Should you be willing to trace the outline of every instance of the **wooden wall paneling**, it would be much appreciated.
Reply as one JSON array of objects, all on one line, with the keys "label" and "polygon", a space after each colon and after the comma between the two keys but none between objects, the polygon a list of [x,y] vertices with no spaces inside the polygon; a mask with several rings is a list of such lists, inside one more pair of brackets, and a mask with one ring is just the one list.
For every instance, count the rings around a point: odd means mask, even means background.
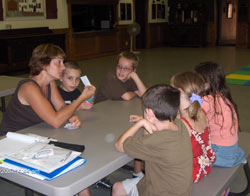
[{"label": "wooden wall paneling", "polygon": [[249,23],[249,0],[238,0],[238,20],[237,24],[236,41],[236,47],[245,48],[249,47]]},{"label": "wooden wall paneling", "polygon": [[167,40],[166,36],[167,38],[167,23],[151,23],[150,26],[150,48],[153,47],[160,47],[166,45]]},{"label": "wooden wall paneling", "polygon": [[[247,48],[250,48],[250,24],[246,25],[248,26],[248,33],[247,31],[248,35],[248,39],[247,42],[248,40],[247,44]],[[236,44],[236,46],[237,46],[237,45]]]},{"label": "wooden wall paneling", "polygon": [[119,26],[119,45],[120,51],[127,50],[129,49],[130,39],[130,37],[127,31],[127,27],[129,26],[126,25],[121,25],[123,26]]},{"label": "wooden wall paneling", "polygon": [[97,40],[96,36],[88,36],[80,34],[74,34],[72,38],[72,44],[70,54],[71,52],[71,57],[74,59],[81,59],[89,55],[96,54],[98,50],[97,45]]},{"label": "wooden wall paneling", "polygon": [[170,45],[173,46],[181,46],[198,47],[205,46],[206,30],[206,25],[200,24],[172,24],[174,25],[169,25],[170,31],[170,40],[171,38]]},{"label": "wooden wall paneling", "polygon": [[215,14],[216,10],[215,11],[214,7],[216,3],[214,0],[207,0],[203,1],[205,0],[199,0],[203,3],[201,4],[204,4],[205,12],[206,16],[205,17],[206,21],[213,22],[215,18]]},{"label": "wooden wall paneling", "polygon": [[145,21],[146,21],[145,26],[145,46],[146,48],[150,48],[151,43],[150,36],[151,38],[151,33],[150,24],[148,22],[148,17],[149,11],[148,4],[148,0],[146,0],[145,4],[146,2],[145,11],[146,9],[145,18],[146,16]]},{"label": "wooden wall paneling", "polygon": [[0,21],[3,21],[3,9],[2,0],[0,0]]},{"label": "wooden wall paneling", "polygon": [[[9,41],[9,47],[10,45],[12,46],[8,49],[11,49],[11,54],[10,52],[11,58],[11,59],[15,59],[15,62],[12,63],[12,69],[15,70],[21,70],[27,68],[27,59],[29,59],[31,55],[32,52],[28,50],[30,49],[29,45],[27,45],[25,50],[21,49],[22,47],[23,49],[24,40],[18,39],[14,39],[16,40]],[[25,42],[26,41],[30,43],[32,43],[29,38],[26,38]],[[20,48],[20,50],[17,50],[13,48]],[[17,63],[18,61],[18,65]]]},{"label": "wooden wall paneling", "polygon": [[134,6],[136,11],[135,14],[135,20],[139,25],[140,23],[141,30],[140,34],[137,35],[135,39],[136,39],[136,48],[138,49],[145,48],[146,46],[146,27],[148,15],[148,3],[149,2],[145,1],[136,0],[135,2],[135,6]]},{"label": "wooden wall paneling", "polygon": [[56,19],[57,17],[57,0],[46,0],[46,15],[47,19]]},{"label": "wooden wall paneling", "polygon": [[[72,22],[71,5],[74,4],[110,4],[114,5],[114,4],[118,4],[118,0],[100,0],[102,1],[96,0],[87,1],[73,0],[68,0],[68,15],[69,27],[68,31],[66,35],[67,36],[66,41],[67,53],[68,59],[75,60],[80,60],[95,57],[118,53],[119,51],[119,33],[117,27],[117,23],[114,24],[114,29],[106,30],[100,30],[80,32],[73,32],[72,26]],[[117,20],[117,5],[115,5],[114,8],[115,9],[114,16],[116,22]]]},{"label": "wooden wall paneling", "polygon": [[238,20],[236,36],[236,47],[243,48],[249,48],[250,46],[250,41],[249,43],[250,38],[249,23],[250,19],[248,18],[250,17],[249,10],[249,0],[238,0]]},{"label": "wooden wall paneling", "polygon": [[236,47],[242,48],[246,48],[249,47],[249,24],[245,22],[238,22],[237,29],[236,43]]},{"label": "wooden wall paneling", "polygon": [[151,48],[151,28],[149,27],[151,27],[149,23],[147,23],[145,28],[146,30],[146,47],[147,49]]},{"label": "wooden wall paneling", "polygon": [[80,33],[73,33],[72,36],[71,44],[70,59],[79,60],[89,58],[111,54],[114,54],[119,52],[118,43],[117,45],[118,35],[118,31],[114,30],[110,31],[108,31],[104,32],[100,31]]},{"label": "wooden wall paneling", "polygon": [[[8,72],[8,50],[5,49],[7,48],[1,47],[0,48],[0,73],[3,73]],[[0,40],[0,45],[2,46],[7,45],[5,40]]]},{"label": "wooden wall paneling", "polygon": [[10,67],[8,63],[9,63],[9,55],[8,51],[9,49],[8,47],[4,47],[2,46],[7,46],[8,44],[6,40],[0,40],[0,47],[1,45],[0,50],[0,73],[7,73],[10,69]]},{"label": "wooden wall paneling", "polygon": [[[213,4],[213,16],[212,16],[210,12],[210,20],[207,21],[206,26],[206,35],[205,42],[206,46],[212,46],[210,47],[216,46],[217,42],[217,37],[218,29],[217,31],[218,26],[217,24],[218,22],[217,1],[221,1],[219,0],[214,0],[210,3]],[[212,10],[212,5],[211,8]],[[212,19],[213,18],[213,21]]]},{"label": "wooden wall paneling", "polygon": [[99,36],[99,51],[97,52],[101,53],[116,52],[118,52],[117,44],[116,33],[117,32],[107,32],[109,33],[105,33]]},{"label": "wooden wall paneling", "polygon": [[238,0],[238,21],[241,22],[248,22],[249,20],[249,0]]},{"label": "wooden wall paneling", "polygon": [[70,28],[62,28],[60,29],[51,29],[54,35],[55,34],[60,34],[58,35],[64,34],[64,38],[65,36],[64,41],[65,39],[64,43],[63,48],[67,58],[68,56],[68,41],[69,35],[68,37],[69,29]]},{"label": "wooden wall paneling", "polygon": [[69,28],[66,34],[65,45],[66,43],[66,51],[67,57],[68,59],[72,59],[72,38],[73,40],[72,36],[73,38],[72,25],[72,19],[71,8],[71,4],[69,4],[67,5],[68,9],[68,20]]},{"label": "wooden wall paneling", "polygon": [[6,64],[0,63],[0,73],[7,73],[9,68],[8,64]]},{"label": "wooden wall paneling", "polygon": [[217,24],[214,22],[209,22],[207,23],[206,38],[206,45],[209,46],[216,46],[217,32]]},{"label": "wooden wall paneling", "polygon": [[165,46],[167,43],[167,30],[168,28],[167,23],[160,23],[160,34],[161,40],[159,41],[161,41],[160,45],[163,46]]},{"label": "wooden wall paneling", "polygon": [[67,3],[76,4],[83,4],[87,5],[98,4],[106,5],[104,4],[118,4],[119,0],[67,0]]},{"label": "wooden wall paneling", "polygon": [[[9,73],[21,70],[28,70],[28,63],[33,50],[37,45],[44,43],[53,43],[59,46],[64,50],[65,34],[53,34],[52,31],[45,27],[41,27],[39,28],[16,29],[8,30],[4,30],[0,31],[0,47],[1,45],[0,54],[0,64],[4,64],[4,71],[1,67],[0,72],[2,73],[4,72]],[[6,65],[8,66],[6,70]]]},{"label": "wooden wall paneling", "polygon": [[144,28],[145,34],[145,47],[148,48],[159,47],[167,45],[168,27],[167,23],[148,23],[148,13],[149,15],[148,6],[148,0],[146,0],[145,3],[145,21],[147,21],[145,24],[145,30]]},{"label": "wooden wall paneling", "polygon": [[159,28],[158,30],[158,25],[154,24],[150,24],[150,33],[151,31],[150,36],[150,41],[151,39],[150,44],[150,48],[155,47],[157,46],[159,41],[158,41],[159,39],[158,34]]}]

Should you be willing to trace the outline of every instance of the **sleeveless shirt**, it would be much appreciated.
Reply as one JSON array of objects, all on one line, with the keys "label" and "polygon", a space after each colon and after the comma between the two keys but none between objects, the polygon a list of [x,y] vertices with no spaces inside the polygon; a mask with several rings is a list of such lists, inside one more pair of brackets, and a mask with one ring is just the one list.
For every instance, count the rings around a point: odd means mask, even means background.
[{"label": "sleeveless shirt", "polygon": [[187,118],[182,117],[182,118],[187,124],[191,130],[191,140],[193,155],[193,175],[192,173],[193,178],[193,182],[195,183],[200,181],[200,179],[207,175],[211,170],[213,164],[214,164],[216,160],[216,156],[211,146],[210,133],[209,127],[207,125],[205,128],[202,132],[198,132],[193,129],[191,125],[186,119]]},{"label": "sleeveless shirt", "polygon": [[[18,130],[26,128],[39,123],[43,121],[34,111],[30,105],[24,105],[20,102],[18,98],[18,94],[20,87],[24,84],[28,82],[32,82],[34,83],[41,89],[37,82],[31,79],[24,79],[19,82],[11,100],[7,107],[6,111],[4,112],[2,122],[0,126],[0,135],[5,135],[7,132],[12,131],[18,131]],[[50,103],[51,104],[52,104],[51,99],[51,89],[49,84],[48,86],[48,99]]]}]

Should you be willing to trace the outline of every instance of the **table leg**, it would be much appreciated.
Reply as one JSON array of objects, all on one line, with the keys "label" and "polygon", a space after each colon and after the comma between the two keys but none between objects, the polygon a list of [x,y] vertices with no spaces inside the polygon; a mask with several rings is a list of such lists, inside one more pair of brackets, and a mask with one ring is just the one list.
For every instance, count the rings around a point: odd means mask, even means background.
[{"label": "table leg", "polygon": [[26,188],[25,189],[25,196],[34,196],[34,194],[33,190]]},{"label": "table leg", "polygon": [[5,97],[1,97],[1,104],[2,104],[0,108],[1,111],[4,112],[5,112]]}]

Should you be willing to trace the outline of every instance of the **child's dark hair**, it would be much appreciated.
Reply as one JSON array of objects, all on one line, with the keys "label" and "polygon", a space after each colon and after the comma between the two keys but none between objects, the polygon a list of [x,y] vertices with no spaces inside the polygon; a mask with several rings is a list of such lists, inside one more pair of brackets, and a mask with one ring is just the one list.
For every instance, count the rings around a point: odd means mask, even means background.
[{"label": "child's dark hair", "polygon": [[180,94],[179,90],[169,85],[163,84],[159,84],[151,87],[145,92],[142,98],[143,98],[144,108],[148,108],[152,109],[157,119],[162,121],[165,120],[173,121],[176,118],[180,104]]},{"label": "child's dark hair", "polygon": [[62,73],[63,76],[64,74],[66,70],[66,69],[70,69],[81,70],[80,67],[77,62],[71,61],[65,61],[64,64],[65,68]]},{"label": "child's dark hair", "polygon": [[[214,106],[215,114],[219,114],[222,115],[223,121],[224,124],[224,117],[222,114],[221,106],[218,103],[216,96],[219,93],[222,98],[227,106],[229,107],[231,111],[231,115],[233,123],[231,127],[231,130],[236,121],[233,110],[234,111],[235,111],[237,115],[238,120],[240,118],[239,117],[236,103],[233,101],[230,90],[226,83],[226,80],[224,71],[222,67],[218,64],[214,62],[203,62],[198,65],[195,66],[195,71],[200,74],[204,78],[205,82],[209,84],[209,88],[206,89],[206,95],[210,95],[213,96],[214,102]],[[220,109],[217,108],[219,107]]]}]

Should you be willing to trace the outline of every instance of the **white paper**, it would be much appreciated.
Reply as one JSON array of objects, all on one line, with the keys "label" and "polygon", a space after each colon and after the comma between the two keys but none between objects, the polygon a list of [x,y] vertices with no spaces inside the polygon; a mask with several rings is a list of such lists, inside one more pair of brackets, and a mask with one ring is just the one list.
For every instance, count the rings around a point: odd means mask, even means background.
[{"label": "white paper", "polygon": [[68,129],[69,130],[73,130],[78,128],[76,127],[72,127],[74,126],[70,123],[66,123],[68,124],[65,124],[64,128]]},{"label": "white paper", "polygon": [[30,133],[26,134],[22,134],[13,132],[9,132],[6,134],[6,138],[15,140],[21,142],[28,143],[26,144],[31,143],[40,142],[49,143],[49,141],[53,140],[54,142],[54,139],[49,138],[33,134]]},{"label": "white paper", "polygon": [[[80,152],[72,151],[68,157],[70,150],[58,147],[48,144],[49,138],[44,137],[35,135],[29,135],[16,133],[8,132],[5,139],[0,140],[0,159],[8,158],[12,160],[45,172],[49,173],[54,170],[64,165],[75,158],[81,154]],[[36,154],[46,149],[53,149],[53,156],[45,156],[44,158],[36,159],[34,158]],[[47,142],[39,142],[39,140],[45,141]],[[68,158],[65,160],[66,156]]]},{"label": "white paper", "polygon": [[81,80],[85,86],[91,86],[91,85],[90,81],[89,81],[87,76],[85,76],[87,75],[83,76],[82,75]]},{"label": "white paper", "polygon": [[11,156],[17,159],[23,160],[32,159],[47,158],[50,156],[54,155],[54,146],[52,145],[46,144],[48,143],[36,142],[38,143],[31,144],[24,148],[8,156]]},{"label": "white paper", "polygon": [[28,146],[29,144],[28,142],[28,144],[24,142],[21,142],[16,140],[5,138],[1,140],[0,141],[0,159],[2,159],[6,158],[6,155],[9,155],[14,153],[21,149],[22,149]]},{"label": "white paper", "polygon": [[36,138],[38,142],[50,143],[48,142],[52,141],[57,141],[57,140],[50,138],[38,135],[30,133],[27,133],[28,136],[31,136]]},{"label": "white paper", "polygon": [[30,136],[23,134],[16,133],[12,132],[8,132],[6,135],[6,138],[14,140],[21,142],[27,143],[31,143],[29,144],[37,142],[38,140],[36,137]]},{"label": "white paper", "polygon": [[[12,160],[31,167],[45,172],[49,173],[62,166],[69,162],[81,154],[80,152],[77,152],[62,148],[47,144],[37,142],[39,143],[32,144],[23,149],[20,150],[13,154],[7,156],[8,159]],[[45,149],[51,149],[49,148],[53,148],[53,155],[51,156],[46,157],[38,159],[33,158],[40,150]],[[69,155],[68,157],[69,153],[70,151],[70,157]]]}]

